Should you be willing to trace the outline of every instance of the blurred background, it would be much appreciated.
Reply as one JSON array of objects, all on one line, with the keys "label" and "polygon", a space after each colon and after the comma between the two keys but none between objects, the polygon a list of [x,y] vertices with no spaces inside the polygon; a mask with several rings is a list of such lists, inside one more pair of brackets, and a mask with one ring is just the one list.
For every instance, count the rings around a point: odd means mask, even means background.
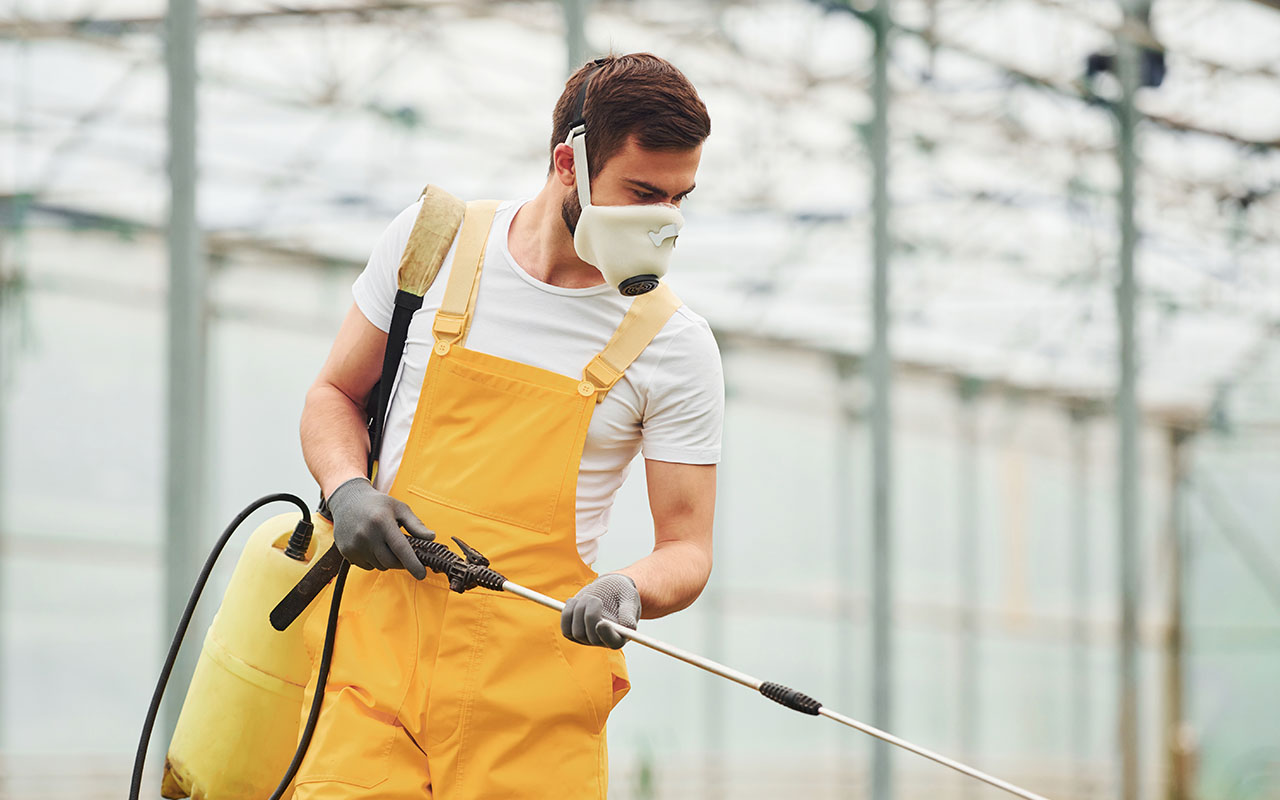
[{"label": "blurred background", "polygon": [[[837,710],[1056,798],[1280,799],[1280,20],[1277,0],[296,0],[216,0],[168,5],[162,0],[0,0],[0,798],[121,798],[145,710],[180,608],[211,543],[240,507],[270,491],[318,494],[301,458],[296,427],[305,394],[351,301],[349,289],[382,229],[431,181],[464,198],[532,196],[545,176],[551,109],[570,68],[602,52],[655,51],[686,71],[707,103],[714,124],[671,274],[677,292],[712,323],[724,355],[728,397],[712,582],[694,607],[644,630],[752,673],[800,688]],[[632,691],[610,719],[611,798],[998,798],[1002,793],[847,729],[777,708],[749,691],[631,645]],[[617,568],[648,552],[652,539],[640,469],[621,492],[596,568]],[[224,555],[186,645],[194,654],[248,531]],[[164,741],[154,748],[146,783],[153,798]],[[189,656],[170,691],[181,698]]]}]

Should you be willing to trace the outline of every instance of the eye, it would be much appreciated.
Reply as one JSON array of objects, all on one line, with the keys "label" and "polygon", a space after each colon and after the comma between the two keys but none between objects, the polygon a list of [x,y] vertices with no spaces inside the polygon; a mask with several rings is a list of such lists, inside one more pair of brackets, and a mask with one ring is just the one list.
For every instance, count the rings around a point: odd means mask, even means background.
[{"label": "eye", "polygon": [[639,190],[633,190],[636,198],[644,202],[653,202],[657,200],[657,195],[651,192],[647,192]]}]

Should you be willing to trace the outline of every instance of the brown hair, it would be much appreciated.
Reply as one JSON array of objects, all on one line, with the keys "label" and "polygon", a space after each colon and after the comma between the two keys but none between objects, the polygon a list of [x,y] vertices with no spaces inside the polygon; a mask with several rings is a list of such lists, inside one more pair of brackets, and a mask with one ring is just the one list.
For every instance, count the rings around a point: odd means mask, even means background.
[{"label": "brown hair", "polygon": [[633,133],[642,148],[657,150],[682,150],[697,147],[710,135],[710,120],[705,105],[688,79],[668,61],[648,52],[623,55],[610,55],[584,65],[569,78],[554,110],[550,150],[566,140],[573,118],[575,101],[584,81],[590,76],[583,113],[587,126],[588,173],[594,177]]}]

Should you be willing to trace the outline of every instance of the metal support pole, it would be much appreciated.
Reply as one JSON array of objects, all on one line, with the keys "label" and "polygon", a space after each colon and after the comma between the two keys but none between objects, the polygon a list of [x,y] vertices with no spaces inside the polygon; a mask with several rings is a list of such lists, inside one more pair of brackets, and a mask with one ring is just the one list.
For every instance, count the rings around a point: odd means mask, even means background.
[{"label": "metal support pole", "polygon": [[[23,274],[29,262],[29,238],[26,226],[31,197],[26,159],[30,156],[29,108],[33,84],[30,66],[30,41],[20,38],[14,51],[12,70],[16,85],[13,95],[13,115],[17,145],[11,149],[11,168],[18,194],[11,199],[13,226],[5,252],[9,255],[9,263],[0,263],[0,759],[7,750],[8,738],[3,687],[5,687],[7,630],[5,623],[5,609],[7,556],[7,481],[5,463],[7,454],[5,431],[10,383],[16,372],[15,365],[20,336],[15,335],[19,330],[19,306]],[[26,9],[14,8],[20,18]],[[6,789],[0,782],[0,794]]]},{"label": "metal support pole", "polygon": [[[196,211],[196,97],[197,87],[196,58],[198,13],[197,0],[170,0],[165,29],[169,98],[169,165],[171,199],[168,233],[170,269],[168,324],[167,467],[165,547],[165,632],[176,629],[203,554],[197,552],[205,492],[205,401],[206,339],[205,274]],[[174,689],[164,715],[163,742],[169,742],[193,666],[193,653],[179,660],[174,672]]]},{"label": "metal support pole", "polygon": [[1190,765],[1183,739],[1184,717],[1184,553],[1185,549],[1182,501],[1187,471],[1187,431],[1176,429],[1169,429],[1170,483],[1169,487],[1167,540],[1169,556],[1168,626],[1165,642],[1165,712],[1166,800],[1186,800],[1190,797],[1189,772]]},{"label": "metal support pole", "polygon": [[[723,800],[727,795],[725,786],[726,778],[731,772],[726,763],[728,752],[726,745],[727,687],[717,681],[706,688],[702,703],[705,743],[702,773],[703,789],[699,795],[708,800]],[[705,614],[701,637],[711,658],[722,659],[726,652],[726,621],[724,591],[725,573],[724,558],[719,558],[716,569],[716,580],[709,583],[704,592]],[[732,513],[726,501],[733,473],[723,462],[717,469],[717,506],[715,519],[721,521],[719,527],[735,528],[732,522],[725,527],[723,520],[732,519]],[[726,379],[726,406],[735,399],[736,387]],[[721,542],[721,537],[713,536],[713,542]],[[721,355],[729,355],[726,349]]]},{"label": "metal support pole", "polygon": [[1071,528],[1072,549],[1071,566],[1073,640],[1070,685],[1073,762],[1069,765],[1070,773],[1076,775],[1076,797],[1088,797],[1097,779],[1088,767],[1092,752],[1090,731],[1093,696],[1090,663],[1090,600],[1092,588],[1090,578],[1091,553],[1089,436],[1089,412],[1076,406],[1070,410],[1071,466],[1072,475]]},{"label": "metal support pole", "polygon": [[[7,750],[7,719],[4,687],[9,685],[6,680],[7,627],[5,617],[5,599],[7,588],[7,571],[8,567],[6,499],[7,493],[5,462],[7,457],[5,429],[7,414],[10,369],[9,354],[8,322],[12,317],[9,307],[13,304],[9,282],[9,265],[0,264],[0,777],[2,777],[4,757]],[[18,211],[16,239],[19,243],[24,241],[22,211]],[[0,780],[0,793],[6,788]]]},{"label": "metal support pole", "polygon": [[588,47],[585,35],[586,0],[563,0],[563,8],[565,20],[567,63],[567,74],[571,74],[587,61],[588,53]]},{"label": "metal support pole", "polygon": [[[1137,232],[1134,216],[1137,170],[1135,139],[1137,116],[1134,99],[1138,82],[1138,45],[1125,33],[1126,25],[1117,36],[1117,66],[1123,93],[1116,107],[1118,150],[1121,179],[1118,208],[1120,233],[1119,272],[1116,293],[1119,347],[1119,377],[1116,403],[1119,445],[1119,506],[1118,510],[1120,603],[1119,674],[1119,741],[1121,756],[1121,795],[1124,800],[1138,800],[1140,795],[1139,684],[1139,642],[1137,625],[1140,595],[1138,544],[1140,530],[1139,463],[1139,424],[1136,394],[1135,282],[1134,267]],[[1126,21],[1135,24],[1145,3],[1140,0],[1123,0]]]},{"label": "metal support pole", "polygon": [[[728,755],[726,722],[728,711],[727,687],[717,680],[703,692],[704,754],[702,772],[703,788],[699,795],[710,800],[721,800],[727,796],[726,780],[732,771],[727,761]],[[713,658],[723,658],[727,652],[726,602],[724,597],[725,571],[724,558],[718,558],[716,570],[716,578],[708,584],[703,594],[706,605],[701,638]],[[736,529],[736,520],[733,507],[728,502],[735,472],[723,461],[717,469],[717,485],[715,517],[717,529]],[[725,376],[725,407],[727,414],[738,401],[740,394],[734,373],[731,369]],[[732,362],[730,344],[721,346],[722,359],[727,363]],[[716,544],[723,540],[716,535],[713,540]]]},{"label": "metal support pole", "polygon": [[[960,594],[958,599],[963,622],[960,628],[959,667],[957,676],[958,690],[958,750],[966,760],[972,760],[977,753],[979,732],[978,727],[978,626],[980,598],[980,551],[978,517],[979,478],[977,410],[976,401],[980,386],[975,379],[962,379],[958,388],[959,402],[959,442],[957,463]],[[971,782],[965,782],[960,793],[966,798],[974,796],[977,786]]]},{"label": "metal support pole", "polygon": [[[872,724],[882,729],[893,727],[892,707],[893,669],[891,628],[892,618],[891,485],[891,424],[890,393],[891,369],[888,337],[889,317],[888,303],[890,242],[888,220],[890,209],[888,190],[888,57],[891,13],[891,0],[878,0],[869,18],[874,38],[873,116],[870,139],[870,155],[873,167],[873,339],[869,362],[872,391],[871,401],[873,552],[871,583],[872,589]],[[892,791],[890,750],[878,741],[873,748],[871,778],[873,800],[890,800]]]},{"label": "metal support pole", "polygon": [[[726,708],[725,688],[719,681],[708,687],[703,697],[703,709],[706,753],[702,770],[703,790],[699,795],[710,800],[721,800],[726,797],[725,779],[729,772],[726,766],[725,726]],[[723,658],[724,646],[724,604],[721,589],[709,587],[702,638],[711,657],[718,659]]]},{"label": "metal support pole", "polygon": [[[837,575],[855,576],[859,569],[854,532],[860,529],[856,517],[858,512],[854,464],[854,441],[861,409],[853,388],[859,377],[856,364],[851,358],[837,356],[835,361],[840,397],[835,455],[836,517],[834,551]],[[861,668],[858,662],[859,652],[854,638],[855,602],[855,580],[843,580],[838,584],[835,656],[837,683],[837,702],[844,708],[856,707],[858,698],[854,695],[855,677]],[[837,778],[841,796],[852,798],[860,796],[861,792],[855,781],[855,742],[851,739],[841,739],[837,754]]]}]

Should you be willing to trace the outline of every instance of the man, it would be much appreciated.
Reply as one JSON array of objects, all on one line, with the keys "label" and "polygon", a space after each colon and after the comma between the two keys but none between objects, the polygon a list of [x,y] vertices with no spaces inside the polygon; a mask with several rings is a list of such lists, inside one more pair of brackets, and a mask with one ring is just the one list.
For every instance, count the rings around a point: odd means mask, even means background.
[{"label": "man", "polygon": [[[396,270],[419,206],[406,208],[387,229],[353,288],[355,301],[307,398],[301,422],[302,451],[332,510],[336,545],[354,566],[347,582],[321,717],[296,781],[297,800],[364,797],[507,798],[605,798],[606,790],[605,718],[629,687],[619,637],[603,620],[635,627],[638,617],[657,618],[689,606],[710,574],[712,521],[723,408],[723,382],[718,352],[706,321],[681,305],[665,286],[634,301],[607,283],[600,267],[581,257],[588,222],[581,197],[595,216],[666,218],[692,190],[710,118],[690,82],[669,63],[648,53],[598,59],[572,75],[554,111],[549,179],[532,200],[469,208],[461,230],[409,329],[374,482],[364,479],[369,445],[362,408],[379,374],[396,290]],[[515,597],[483,591],[457,595],[418,562],[404,534],[430,539],[428,527],[476,546],[510,579],[553,596],[571,597],[559,623],[546,609]],[[599,577],[590,569],[616,493],[637,451],[643,452],[655,537],[652,553],[624,569]],[[318,652],[324,620],[314,613],[307,626],[309,647]],[[658,248],[679,228],[659,225],[647,234]],[[603,246],[615,246],[612,227],[594,233]],[[586,136],[570,136],[578,112],[585,121]],[[618,357],[628,340],[635,352]]]}]

